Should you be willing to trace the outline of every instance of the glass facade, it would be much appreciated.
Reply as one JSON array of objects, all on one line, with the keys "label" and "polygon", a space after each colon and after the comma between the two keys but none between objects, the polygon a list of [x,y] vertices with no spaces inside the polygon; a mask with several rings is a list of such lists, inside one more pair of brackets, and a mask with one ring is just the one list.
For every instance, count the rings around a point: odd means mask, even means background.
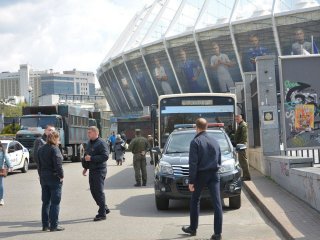
[{"label": "glass facade", "polygon": [[[244,72],[256,72],[255,60],[257,56],[272,55],[276,57],[285,55],[308,54],[319,54],[320,42],[320,0],[297,1],[293,0],[266,0],[262,1],[242,0],[169,0],[167,1],[157,1],[145,8],[135,16],[101,64],[98,73],[98,79],[109,102],[112,110],[123,115],[137,111],[141,111],[144,107],[156,103],[159,95],[175,93],[210,92],[229,92],[239,82],[243,82]],[[277,74],[278,64],[276,59],[275,64]]]},{"label": "glass facade", "polygon": [[74,94],[74,83],[72,82],[63,82],[47,81],[41,83],[41,88],[42,95],[59,94]]}]

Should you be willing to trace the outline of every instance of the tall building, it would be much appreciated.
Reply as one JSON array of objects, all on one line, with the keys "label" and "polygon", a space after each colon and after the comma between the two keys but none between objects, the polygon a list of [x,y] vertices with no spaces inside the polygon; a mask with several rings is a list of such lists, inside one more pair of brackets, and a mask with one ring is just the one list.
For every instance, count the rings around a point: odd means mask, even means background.
[{"label": "tall building", "polygon": [[78,71],[75,69],[71,71],[63,71],[63,74],[51,72],[41,75],[41,95],[57,94],[61,94],[90,95],[95,95],[95,84],[94,73],[82,71]]},{"label": "tall building", "polygon": [[6,99],[10,96],[23,96],[27,102],[37,105],[39,102],[39,97],[45,95],[61,94],[78,95],[95,95],[95,77],[93,72],[79,71],[75,69],[61,73],[50,70],[36,71],[31,68],[29,64],[21,64],[18,72],[4,72],[0,73],[0,99]]}]

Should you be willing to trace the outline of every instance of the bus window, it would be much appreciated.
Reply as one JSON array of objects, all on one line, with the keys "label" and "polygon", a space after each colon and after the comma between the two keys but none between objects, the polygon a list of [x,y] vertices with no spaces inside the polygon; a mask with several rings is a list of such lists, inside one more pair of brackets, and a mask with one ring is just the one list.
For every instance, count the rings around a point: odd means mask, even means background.
[{"label": "bus window", "polygon": [[186,124],[195,123],[196,119],[201,117],[206,119],[209,122],[218,122],[223,123],[226,127],[235,129],[235,121],[234,121],[236,105],[236,97],[234,94],[224,93],[195,93],[191,94],[183,94],[163,95],[159,97],[159,107],[158,138],[160,142],[160,146],[163,147],[168,136],[174,129],[174,124]]}]

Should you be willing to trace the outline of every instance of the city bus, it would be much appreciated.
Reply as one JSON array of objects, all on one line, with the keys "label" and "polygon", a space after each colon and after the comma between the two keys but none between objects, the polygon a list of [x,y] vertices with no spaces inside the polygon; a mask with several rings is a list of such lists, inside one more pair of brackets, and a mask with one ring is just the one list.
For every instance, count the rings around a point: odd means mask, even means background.
[{"label": "city bus", "polygon": [[236,95],[231,93],[187,93],[183,94],[177,94],[163,95],[159,96],[158,107],[158,137],[159,145],[162,149],[169,135],[174,129],[174,125],[179,124],[188,124],[195,123],[196,118],[203,117],[210,123],[224,123],[225,129],[227,133],[232,133],[235,129],[236,99]]}]

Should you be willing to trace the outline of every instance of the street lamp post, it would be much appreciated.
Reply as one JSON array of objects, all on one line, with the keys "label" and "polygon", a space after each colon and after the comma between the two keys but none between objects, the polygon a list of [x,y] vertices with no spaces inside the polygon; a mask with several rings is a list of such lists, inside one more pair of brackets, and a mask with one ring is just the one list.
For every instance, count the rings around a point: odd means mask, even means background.
[{"label": "street lamp post", "polygon": [[31,86],[28,87],[29,97],[29,106],[31,106],[31,94],[32,90],[33,90]]}]

